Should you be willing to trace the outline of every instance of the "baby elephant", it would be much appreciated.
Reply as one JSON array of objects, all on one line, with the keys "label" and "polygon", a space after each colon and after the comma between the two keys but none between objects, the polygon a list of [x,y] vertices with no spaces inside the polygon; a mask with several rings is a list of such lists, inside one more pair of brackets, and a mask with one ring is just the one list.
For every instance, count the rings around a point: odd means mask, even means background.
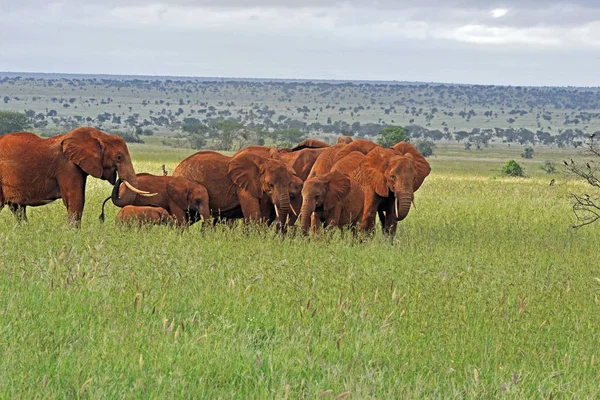
[{"label": "baby elephant", "polygon": [[114,187],[111,197],[107,198],[104,202],[99,220],[104,221],[104,205],[110,198],[117,207],[124,207],[128,205],[137,206],[141,206],[160,207],[173,217],[177,225],[182,226],[192,224],[196,222],[200,219],[204,220],[210,218],[208,191],[201,185],[184,177],[158,176],[145,173],[137,174],[138,186],[142,190],[158,194],[150,197],[136,196],[132,202],[126,203],[121,200],[126,188],[121,186],[121,182],[119,179]]},{"label": "baby elephant", "polygon": [[306,232],[310,230],[310,225],[313,213],[317,226],[324,222],[326,227],[331,226],[339,227],[352,226],[354,229],[362,220],[364,198],[364,194],[358,183],[339,171],[335,170],[326,174],[308,179],[304,184],[302,192],[303,204],[302,202],[301,217],[302,229]]},{"label": "baby elephant", "polygon": [[169,213],[164,208],[148,206],[131,206],[129,205],[122,208],[116,216],[116,222],[125,225],[140,225],[144,224],[153,225],[158,225],[172,223],[173,219]]}]

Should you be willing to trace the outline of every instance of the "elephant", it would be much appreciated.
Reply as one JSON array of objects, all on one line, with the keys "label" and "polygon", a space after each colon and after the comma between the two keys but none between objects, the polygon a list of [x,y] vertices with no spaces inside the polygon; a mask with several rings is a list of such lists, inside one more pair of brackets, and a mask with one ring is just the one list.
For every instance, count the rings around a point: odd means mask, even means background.
[{"label": "elephant", "polygon": [[353,140],[351,136],[340,136],[338,139],[336,144],[348,144],[352,142],[353,142]]},{"label": "elephant", "polygon": [[302,181],[306,180],[315,162],[319,156],[328,147],[309,147],[305,145],[301,146],[297,146],[291,150],[283,151],[282,150],[278,151],[275,149],[262,146],[249,146],[239,151],[236,155],[240,155],[248,153],[256,154],[265,157],[277,158],[278,157],[287,165],[292,168],[294,172]]},{"label": "elephant", "polygon": [[109,135],[91,127],[80,127],[68,133],[45,139],[41,138],[30,132],[9,133],[0,137],[0,209],[7,203],[19,221],[27,221],[26,206],[41,206],[61,198],[67,209],[69,224],[76,226],[80,226],[85,200],[85,186],[88,175],[107,181],[114,185],[118,175],[128,187],[121,200],[131,202],[138,195],[146,196],[151,194],[136,188],[137,180],[129,152],[124,140],[118,136]]},{"label": "elephant", "polygon": [[290,185],[292,181],[293,173],[289,167],[279,159],[262,156],[248,152],[229,157],[213,151],[200,151],[183,160],[175,169],[173,176],[182,176],[197,182],[205,187],[208,191],[211,216],[219,218],[223,216],[231,219],[241,215],[247,220],[256,221],[265,220],[263,206],[267,199],[273,206],[277,220],[282,226],[286,226],[290,208]]},{"label": "elephant", "polygon": [[125,205],[119,212],[116,217],[116,223],[124,225],[139,225],[146,224],[155,225],[168,224],[173,222],[173,219],[167,210],[161,207],[147,206],[139,206]]},{"label": "elephant", "polygon": [[200,219],[205,220],[210,218],[208,191],[201,185],[184,177],[160,176],[143,173],[137,174],[138,188],[145,191],[155,192],[157,195],[150,198],[139,196],[135,197],[132,202],[128,203],[123,200],[124,189],[119,179],[113,189],[112,195],[107,198],[103,204],[100,220],[104,221],[104,206],[108,200],[112,200],[115,205],[119,207],[124,207],[128,205],[160,207],[173,217],[178,226],[183,226],[193,224]]},{"label": "elephant", "polygon": [[295,151],[297,151],[308,148],[323,148],[330,147],[330,145],[322,141],[315,139],[306,139],[290,150]]},{"label": "elephant", "polygon": [[368,140],[358,139],[347,144],[343,141],[331,147],[324,149],[315,162],[308,176],[310,178],[325,174],[331,171],[334,164],[339,160],[351,152],[356,151],[366,154],[378,145]]},{"label": "elephant", "polygon": [[301,224],[304,232],[308,232],[313,214],[317,224],[324,223],[326,227],[333,226],[341,228],[350,226],[354,229],[362,220],[364,196],[361,186],[355,180],[345,175],[338,170],[334,170],[329,173],[308,179],[304,184],[302,192],[303,201],[301,212]]},{"label": "elephant", "polygon": [[429,164],[416,148],[406,142],[400,142],[392,148],[386,149],[379,146],[370,151],[366,156],[354,152],[338,161],[335,166],[339,171],[347,173],[361,185],[364,195],[364,206],[361,231],[373,231],[375,224],[375,218],[378,213],[384,234],[395,235],[397,222],[405,219],[410,210],[411,203],[414,203],[414,192],[419,189],[425,179],[430,173],[431,169]]}]

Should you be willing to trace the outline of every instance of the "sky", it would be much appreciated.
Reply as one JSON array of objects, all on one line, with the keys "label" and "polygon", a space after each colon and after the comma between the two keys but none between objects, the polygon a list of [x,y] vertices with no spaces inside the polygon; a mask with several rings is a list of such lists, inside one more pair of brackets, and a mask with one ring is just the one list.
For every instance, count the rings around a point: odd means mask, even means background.
[{"label": "sky", "polygon": [[0,71],[31,72],[229,77],[361,80],[383,80],[537,86],[600,86],[600,0],[513,0],[499,1],[477,0],[354,0],[339,1],[319,0],[94,0],[88,1],[66,0],[0,0]]}]

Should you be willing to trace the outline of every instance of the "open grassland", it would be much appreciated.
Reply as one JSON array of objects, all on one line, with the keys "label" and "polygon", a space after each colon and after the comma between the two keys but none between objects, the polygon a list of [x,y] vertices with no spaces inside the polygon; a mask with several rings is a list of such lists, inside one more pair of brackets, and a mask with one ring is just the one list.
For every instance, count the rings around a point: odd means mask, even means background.
[{"label": "open grassland", "polygon": [[[108,221],[102,226],[97,220],[102,199],[110,193],[110,184],[90,178],[84,222],[80,231],[65,227],[66,211],[60,202],[28,211],[30,222],[19,227],[6,209],[0,217],[0,397],[168,398],[173,397],[254,398],[333,398],[348,391],[351,398],[483,397],[530,398],[566,397],[597,398],[600,394],[600,232],[596,225],[573,231],[568,192],[588,190],[585,185],[540,170],[542,159],[560,160],[572,155],[550,152],[522,165],[529,178],[501,178],[498,172],[504,160],[517,157],[521,149],[501,148],[469,152],[443,147],[431,161],[433,172],[416,196],[416,207],[401,224],[394,243],[379,236],[359,242],[336,232],[316,239],[290,235],[283,239],[271,230],[245,227],[205,229],[196,224],[184,233],[167,227],[125,230],[114,226],[115,207],[108,207]],[[131,146],[136,170],[158,173],[163,162],[169,171],[187,154],[171,149]]]}]

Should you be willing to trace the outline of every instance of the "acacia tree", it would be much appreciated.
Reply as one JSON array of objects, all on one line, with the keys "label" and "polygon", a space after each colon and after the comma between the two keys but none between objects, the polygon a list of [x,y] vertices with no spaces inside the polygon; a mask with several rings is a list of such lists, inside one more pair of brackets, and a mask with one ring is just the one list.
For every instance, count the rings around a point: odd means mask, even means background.
[{"label": "acacia tree", "polygon": [[[600,219],[600,179],[598,178],[600,170],[598,163],[592,160],[582,163],[578,163],[570,159],[570,161],[563,161],[568,174],[574,175],[586,181],[591,187],[591,192],[582,194],[572,193],[570,195],[573,201],[572,209],[578,221],[578,223],[572,227],[577,228],[594,223]],[[594,141],[595,133],[590,136],[587,146],[587,151],[591,156],[600,157],[600,145]]]}]

